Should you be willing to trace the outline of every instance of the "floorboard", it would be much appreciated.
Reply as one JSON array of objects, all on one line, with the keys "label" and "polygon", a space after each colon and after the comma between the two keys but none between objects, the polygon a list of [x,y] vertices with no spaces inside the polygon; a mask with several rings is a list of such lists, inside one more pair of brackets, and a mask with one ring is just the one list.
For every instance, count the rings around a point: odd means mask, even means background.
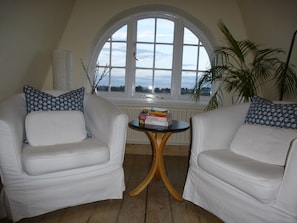
[{"label": "floorboard", "polygon": [[[63,209],[35,217],[21,220],[17,223],[96,223],[172,223],[222,223],[222,221],[213,215],[201,208],[187,201],[177,201],[169,193],[161,180],[153,179],[146,189],[142,191],[139,195],[131,197],[127,193],[135,188],[144,178],[148,172],[150,167],[152,158],[151,155],[146,155],[126,154],[124,163],[126,190],[122,200],[111,200],[101,201]],[[169,180],[179,193],[182,193],[188,166],[188,158],[185,156],[164,156],[165,166]],[[0,219],[0,223],[12,223],[7,219]]]}]

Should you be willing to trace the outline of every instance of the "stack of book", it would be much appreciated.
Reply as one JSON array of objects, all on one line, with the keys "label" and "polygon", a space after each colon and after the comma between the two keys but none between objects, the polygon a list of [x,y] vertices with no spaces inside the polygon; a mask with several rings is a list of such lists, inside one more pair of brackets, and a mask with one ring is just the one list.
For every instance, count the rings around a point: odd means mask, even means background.
[{"label": "stack of book", "polygon": [[160,108],[156,108],[152,107],[153,108],[147,108],[143,109],[139,116],[139,119],[140,123],[148,125],[149,125],[170,126],[172,123],[172,116],[171,112],[167,109]]}]

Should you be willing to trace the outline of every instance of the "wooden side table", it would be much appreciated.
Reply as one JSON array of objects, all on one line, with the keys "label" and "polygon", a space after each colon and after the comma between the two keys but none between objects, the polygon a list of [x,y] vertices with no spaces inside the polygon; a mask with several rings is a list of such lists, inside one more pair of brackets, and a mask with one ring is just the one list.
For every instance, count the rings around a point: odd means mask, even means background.
[{"label": "wooden side table", "polygon": [[164,160],[163,153],[166,143],[171,134],[174,133],[185,131],[189,128],[189,124],[183,121],[173,120],[172,125],[168,126],[168,127],[152,125],[140,125],[138,119],[129,122],[128,126],[133,129],[145,132],[149,139],[151,143],[153,152],[153,161],[150,170],[147,175],[144,179],[136,188],[129,192],[129,196],[133,196],[137,195],[144,190],[154,177],[159,180],[161,178],[163,182],[167,189],[173,197],[177,200],[182,201],[182,196],[175,189],[170,182],[167,176],[164,164]]}]

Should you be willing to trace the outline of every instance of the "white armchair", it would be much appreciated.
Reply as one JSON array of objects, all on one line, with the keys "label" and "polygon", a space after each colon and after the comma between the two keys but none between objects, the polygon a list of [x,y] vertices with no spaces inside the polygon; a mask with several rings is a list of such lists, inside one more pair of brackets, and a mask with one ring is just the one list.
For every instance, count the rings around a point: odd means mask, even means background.
[{"label": "white armchair", "polygon": [[[8,216],[15,222],[23,218],[35,216],[66,207],[107,199],[121,199],[125,189],[123,165],[128,117],[120,109],[108,101],[100,97],[88,94],[84,95],[84,110],[85,126],[92,136],[79,142],[46,146],[33,146],[23,142],[25,131],[26,104],[24,94],[19,94],[0,102],[0,171],[3,188],[1,194],[1,201],[4,205]],[[63,92],[53,91],[51,93],[58,95]]]},{"label": "white armchair", "polygon": [[[228,223],[297,223],[297,179],[296,175],[297,167],[297,133],[296,129],[277,128],[260,125],[253,125],[245,123],[250,104],[246,103],[222,108],[192,116],[192,142],[189,168],[183,194],[183,198],[192,202],[209,211]],[[295,121],[294,127],[297,123],[297,111],[295,106],[292,117]],[[269,116],[264,114],[264,118]]]}]

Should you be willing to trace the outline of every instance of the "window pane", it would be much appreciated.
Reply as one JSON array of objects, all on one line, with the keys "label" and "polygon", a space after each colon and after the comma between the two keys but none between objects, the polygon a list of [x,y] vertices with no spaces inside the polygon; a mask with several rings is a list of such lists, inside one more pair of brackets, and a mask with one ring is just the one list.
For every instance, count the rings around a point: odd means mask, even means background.
[{"label": "window pane", "polygon": [[[211,84],[209,83],[207,83],[201,86],[200,95],[205,96],[210,96],[211,90]],[[202,78],[203,72],[200,72],[198,77],[199,79]]]},{"label": "window pane", "polygon": [[100,65],[104,65],[109,64],[110,50],[110,43],[108,42],[106,42],[103,47],[97,59],[97,64]]},{"label": "window pane", "polygon": [[191,44],[198,45],[198,40],[197,36],[192,33],[189,29],[185,28],[184,29],[184,44]]},{"label": "window pane", "polygon": [[155,89],[155,93],[170,93],[171,85],[171,71],[157,70],[156,72],[155,70],[154,85]]},{"label": "window pane", "polygon": [[137,25],[137,42],[154,42],[155,26],[155,19],[151,18],[147,19],[144,19],[138,20]]},{"label": "window pane", "polygon": [[127,25],[124,26],[115,32],[112,36],[112,40],[115,41],[126,41],[127,39]]},{"label": "window pane", "polygon": [[196,70],[197,68],[197,58],[198,54],[197,49],[198,51],[198,47],[190,46],[184,46],[183,49],[183,60],[182,69],[185,70],[185,69]]},{"label": "window pane", "polygon": [[126,43],[112,43],[112,52],[111,65],[114,66],[125,66],[126,64]]},{"label": "window pane", "polygon": [[136,63],[136,67],[148,68],[152,68],[153,67],[153,63],[154,45],[152,44],[137,44],[136,49],[136,56],[137,60]]},{"label": "window pane", "polygon": [[113,68],[111,71],[111,91],[117,91],[124,92],[125,88],[125,69],[121,68]]},{"label": "window pane", "polygon": [[[192,91],[197,81],[196,76],[196,72],[183,72],[182,75],[181,92],[181,94],[192,94]],[[210,96],[211,86],[212,85],[208,84],[201,87],[200,95],[203,96]],[[199,79],[202,75],[202,73],[199,73],[198,75]]]},{"label": "window pane", "polygon": [[191,94],[192,90],[194,87],[196,83],[196,72],[192,72],[184,71],[183,73],[182,71],[181,88],[181,94]]},{"label": "window pane", "polygon": [[157,44],[156,47],[156,56],[155,67],[158,68],[172,69],[173,50],[173,46],[171,45],[165,45]]},{"label": "window pane", "polygon": [[156,42],[159,43],[173,43],[174,35],[174,24],[172,21],[164,19],[157,19],[157,27]]},{"label": "window pane", "polygon": [[108,91],[109,87],[109,74],[107,75],[100,81],[99,86],[97,90],[100,91]]},{"label": "window pane", "polygon": [[207,53],[204,47],[200,47],[199,58],[199,65],[198,69],[201,71],[204,71],[209,69],[210,67],[210,61]]},{"label": "window pane", "polygon": [[136,92],[140,92],[151,93],[152,91],[152,70],[137,69],[136,71],[135,86],[135,90]]}]

